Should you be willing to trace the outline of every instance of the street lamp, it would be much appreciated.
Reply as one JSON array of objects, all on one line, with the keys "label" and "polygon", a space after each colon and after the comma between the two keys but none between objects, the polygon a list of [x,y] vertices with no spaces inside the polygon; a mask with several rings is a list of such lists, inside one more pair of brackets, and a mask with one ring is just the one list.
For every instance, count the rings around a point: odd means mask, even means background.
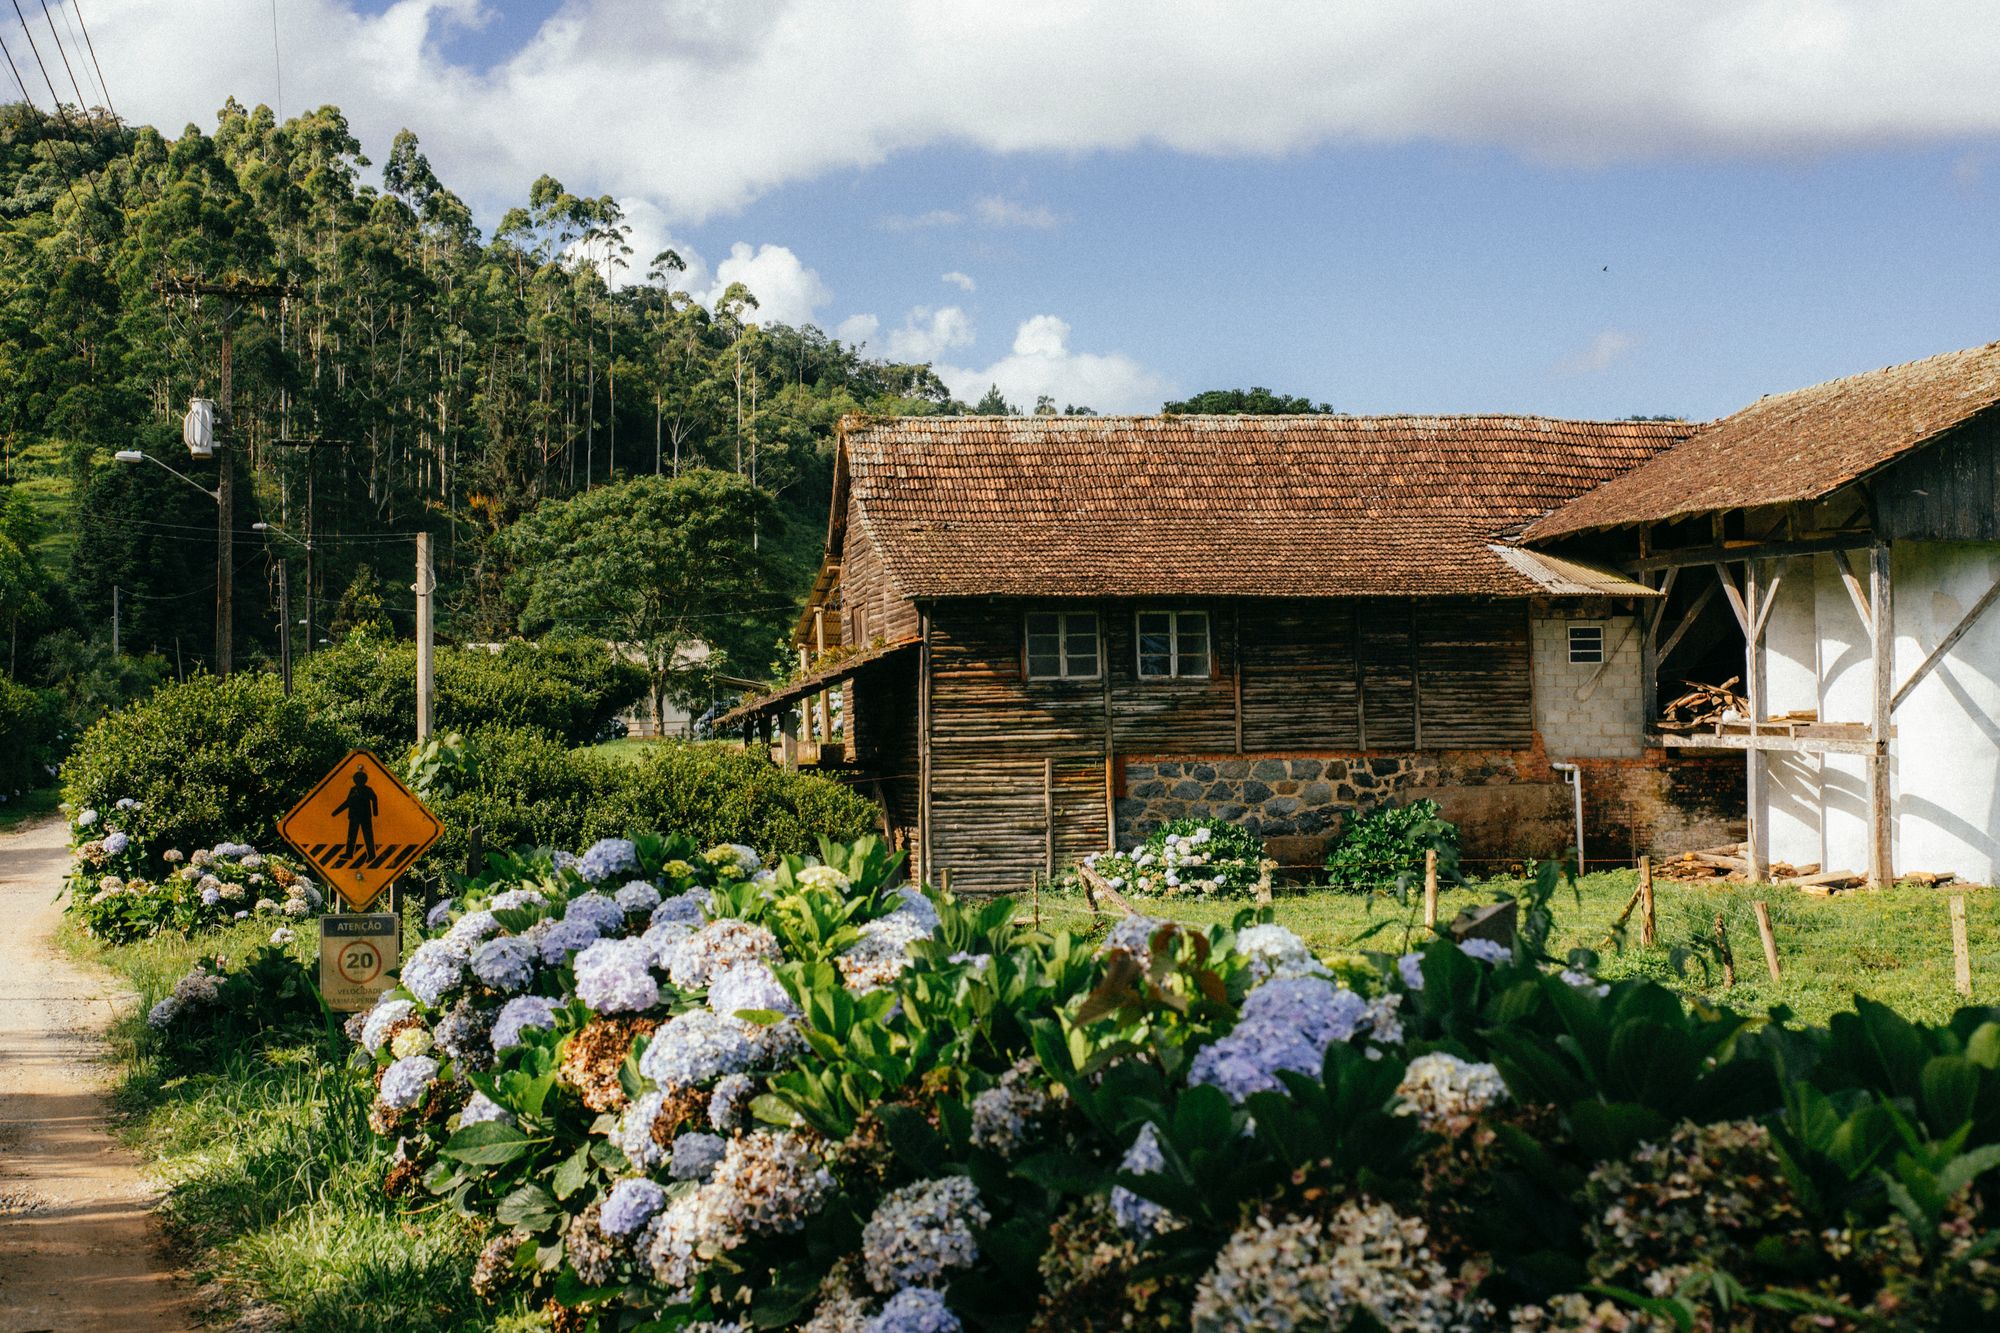
[{"label": "street lamp", "polygon": [[[211,490],[157,457],[140,450],[117,450],[113,456],[120,464],[131,465],[150,461],[216,502],[218,507],[216,633],[215,668],[218,675],[228,675],[232,669],[233,617],[233,488],[226,458],[220,459],[218,487]],[[205,442],[205,448],[197,444],[197,434],[191,428],[183,432],[194,457],[213,457],[216,448],[211,441]]]}]

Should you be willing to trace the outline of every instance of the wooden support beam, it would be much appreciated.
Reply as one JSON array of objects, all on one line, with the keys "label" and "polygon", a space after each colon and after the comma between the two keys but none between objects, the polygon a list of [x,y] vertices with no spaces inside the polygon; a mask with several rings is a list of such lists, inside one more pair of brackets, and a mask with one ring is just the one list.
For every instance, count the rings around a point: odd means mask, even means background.
[{"label": "wooden support beam", "polygon": [[1893,883],[1893,831],[1891,762],[1888,745],[1893,704],[1894,648],[1894,612],[1892,596],[1890,547],[1885,542],[1869,548],[1869,603],[1874,612],[1870,628],[1872,668],[1870,733],[1878,749],[1867,761],[1869,813],[1869,852],[1868,883],[1878,887]]},{"label": "wooden support beam", "polygon": [[1239,602],[1232,610],[1231,657],[1232,661],[1233,725],[1234,752],[1239,755],[1244,754],[1244,723],[1243,700],[1244,687],[1241,630],[1241,607]]},{"label": "wooden support beam", "polygon": [[1949,913],[1954,962],[1954,988],[1961,997],[1969,1000],[1972,996],[1972,980],[1968,934],[1966,902],[1962,895],[1953,895],[1949,901]]},{"label": "wooden support beam", "polygon": [[1748,637],[1751,629],[1751,615],[1742,593],[1738,588],[1726,565],[1722,563],[1715,563],[1713,567],[1741,631]]},{"label": "wooden support beam", "polygon": [[1974,605],[1936,646],[1905,682],[1896,689],[1888,706],[1892,712],[1946,655],[2000,597],[2000,582],[1996,582]]},{"label": "wooden support beam", "polygon": [[1643,947],[1653,947],[1657,941],[1655,913],[1654,880],[1650,856],[1642,854],[1638,859],[1639,892],[1641,900],[1641,929],[1640,942]]},{"label": "wooden support beam", "polygon": [[1727,543],[1718,539],[1711,545],[1656,553],[1624,563],[1627,570],[1640,571],[1743,561],[1866,548],[1875,538],[1864,529],[1790,541],[1779,540]]},{"label": "wooden support beam", "polygon": [[1100,638],[1100,668],[1104,730],[1104,810],[1107,829],[1105,850],[1117,852],[1116,821],[1116,754],[1114,728],[1114,706],[1112,688],[1112,665],[1108,607],[1099,606],[1097,618]]},{"label": "wooden support beam", "polygon": [[1682,639],[1696,623],[1701,613],[1714,598],[1717,592],[1716,584],[1705,585],[1688,609],[1684,617],[1657,653],[1657,662],[1663,664],[1671,655]]},{"label": "wooden support beam", "polygon": [[928,881],[935,873],[932,819],[932,751],[933,729],[931,713],[933,658],[931,639],[931,617],[927,608],[919,608],[919,705],[918,709],[919,775],[917,872],[920,883]]},{"label": "wooden support beam", "polygon": [[1752,631],[1753,635],[1761,640],[1783,579],[1783,570],[1774,560],[1766,565],[1767,583],[1760,589],[1758,606]]},{"label": "wooden support beam", "polygon": [[1839,574],[1856,611],[1864,631],[1871,631],[1873,620],[1872,611],[1848,553],[1843,550],[1834,553]]},{"label": "wooden support beam", "polygon": [[[1766,710],[1765,687],[1765,658],[1762,642],[1762,616],[1767,598],[1760,585],[1760,561],[1746,562],[1740,612],[1746,638],[1745,692],[1747,699],[1750,733],[1754,741],[1759,732],[1758,722]],[[1750,883],[1762,882],[1768,875],[1769,796],[1767,766],[1761,750],[1753,747],[1746,750],[1746,809],[1748,824],[1745,874]],[[1727,590],[1734,593],[1734,584],[1728,583]]]}]

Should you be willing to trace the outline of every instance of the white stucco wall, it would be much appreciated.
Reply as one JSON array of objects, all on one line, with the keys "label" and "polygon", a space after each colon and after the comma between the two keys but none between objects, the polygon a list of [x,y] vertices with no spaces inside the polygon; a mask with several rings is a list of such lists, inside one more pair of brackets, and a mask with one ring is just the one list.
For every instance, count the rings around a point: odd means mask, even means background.
[{"label": "white stucco wall", "polygon": [[[1765,627],[1765,717],[1819,707],[1817,614],[1812,559],[1797,558],[1775,563],[1780,573]],[[1767,780],[1768,816],[1760,833],[1753,820],[1753,834],[1759,834],[1767,860],[1798,866],[1821,862],[1821,776],[1818,756],[1774,751],[1761,757]]]},{"label": "white stucco wall", "polygon": [[[1531,654],[1535,723],[1550,759],[1636,757],[1643,753],[1640,637],[1632,615],[1566,616],[1558,612],[1532,619]],[[1569,661],[1568,626],[1596,625],[1603,629],[1606,662],[1601,673],[1596,664],[1573,664]]]},{"label": "white stucco wall", "polygon": [[[1948,871],[1974,883],[2000,883],[2000,606],[1993,606],[1912,691],[1893,716],[1892,768],[1896,819],[1895,869],[1902,871]],[[1896,634],[1896,680],[1898,688],[2000,577],[2000,545],[1985,543],[1901,543],[1893,548],[1892,578]]]}]

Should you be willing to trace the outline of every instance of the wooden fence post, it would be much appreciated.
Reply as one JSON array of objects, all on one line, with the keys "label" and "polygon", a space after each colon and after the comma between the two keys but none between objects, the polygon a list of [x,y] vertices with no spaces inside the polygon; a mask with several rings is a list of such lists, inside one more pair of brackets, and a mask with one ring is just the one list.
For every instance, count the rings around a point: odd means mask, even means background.
[{"label": "wooden fence post", "polygon": [[1772,981],[1777,982],[1782,979],[1778,952],[1766,902],[1759,900],[1751,904],[1757,923],[1768,972]]},{"label": "wooden fence post", "polygon": [[1643,947],[1653,947],[1656,943],[1656,933],[1654,887],[1652,865],[1649,855],[1641,855],[1638,860],[1638,869],[1642,916],[1640,941]]},{"label": "wooden fence post", "polygon": [[1966,902],[1962,895],[1953,895],[1949,901],[1950,924],[1954,959],[1954,983],[1957,994],[1970,1000],[1973,994],[1968,935]]},{"label": "wooden fence post", "polygon": [[1439,912],[1438,854],[1435,848],[1426,849],[1424,867],[1424,899],[1423,903],[1424,925],[1427,930],[1434,930],[1437,924]]},{"label": "wooden fence post", "polygon": [[938,887],[944,896],[951,896],[951,871],[949,867],[943,867],[938,872]]},{"label": "wooden fence post", "polygon": [[1724,988],[1733,988],[1736,982],[1735,966],[1732,952],[1728,940],[1724,915],[1718,911],[1714,919],[1713,935],[1718,955],[1724,969]]}]

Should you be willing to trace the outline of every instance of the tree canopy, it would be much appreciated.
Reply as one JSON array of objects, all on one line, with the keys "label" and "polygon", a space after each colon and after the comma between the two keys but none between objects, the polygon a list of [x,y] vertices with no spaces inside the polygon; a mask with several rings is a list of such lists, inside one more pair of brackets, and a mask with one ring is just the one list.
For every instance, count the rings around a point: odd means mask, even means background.
[{"label": "tree canopy", "polygon": [[1274,392],[1258,385],[1249,389],[1218,389],[1200,392],[1185,399],[1163,403],[1162,412],[1176,414],[1248,414],[1267,415],[1290,414],[1332,414],[1336,409],[1329,403],[1312,401],[1306,398]]}]

